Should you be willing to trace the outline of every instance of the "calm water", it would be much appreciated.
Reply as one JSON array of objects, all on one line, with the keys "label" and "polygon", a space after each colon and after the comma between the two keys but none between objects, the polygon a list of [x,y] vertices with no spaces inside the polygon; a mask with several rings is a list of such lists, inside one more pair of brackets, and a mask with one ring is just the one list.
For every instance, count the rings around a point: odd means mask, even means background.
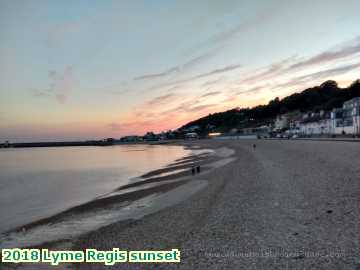
[{"label": "calm water", "polygon": [[133,178],[152,170],[160,168],[181,157],[189,155],[192,151],[179,146],[156,146],[142,145],[108,147],[75,147],[53,148],[5,149],[0,149],[0,233],[13,228],[60,212],[71,207],[91,200],[112,191],[117,187],[127,184]]}]

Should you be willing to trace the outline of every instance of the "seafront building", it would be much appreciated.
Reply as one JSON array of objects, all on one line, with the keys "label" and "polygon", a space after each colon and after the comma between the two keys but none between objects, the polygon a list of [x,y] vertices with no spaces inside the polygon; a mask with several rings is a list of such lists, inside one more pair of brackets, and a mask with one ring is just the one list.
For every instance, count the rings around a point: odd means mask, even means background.
[{"label": "seafront building", "polygon": [[302,120],[299,125],[299,132],[300,134],[311,135],[315,135],[330,134],[332,129],[331,122],[330,113],[322,111],[318,112],[320,113],[313,113],[305,114]]},{"label": "seafront building", "polygon": [[342,108],[334,109],[331,113],[332,129],[331,134],[360,134],[360,97],[357,97],[348,101],[344,103]]},{"label": "seafront building", "polygon": [[[321,111],[316,113],[312,112],[303,114],[301,117],[294,117],[290,119],[287,118],[289,122],[289,128],[288,133],[310,136],[313,135],[360,135],[360,97],[357,97],[345,102],[344,103],[342,108],[336,108],[329,112]],[[278,129],[283,122],[278,120],[285,118],[279,116],[275,122],[275,127]]]},{"label": "seafront building", "polygon": [[185,138],[188,139],[195,139],[199,138],[199,137],[198,133],[194,132],[189,132],[185,134]]},{"label": "seafront building", "polygon": [[279,131],[290,128],[289,127],[290,119],[288,114],[284,114],[282,115],[278,115],[275,121],[274,126],[274,130],[277,131]]}]

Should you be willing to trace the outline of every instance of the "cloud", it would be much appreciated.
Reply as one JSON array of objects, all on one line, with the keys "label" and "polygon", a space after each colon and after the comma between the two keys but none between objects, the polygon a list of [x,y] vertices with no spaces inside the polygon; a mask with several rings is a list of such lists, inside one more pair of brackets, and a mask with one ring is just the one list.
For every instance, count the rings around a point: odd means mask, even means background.
[{"label": "cloud", "polygon": [[[297,57],[293,56],[278,62],[272,64],[267,67],[262,71],[241,79],[236,83],[241,84],[251,84],[263,81],[268,81],[273,80],[287,76],[294,76],[294,74],[301,70],[305,71],[310,67],[315,66],[319,66],[317,68],[321,70],[323,64],[344,59],[348,57],[354,56],[360,53],[360,36],[352,41],[343,43],[338,46],[342,49],[332,50],[327,50],[319,54],[302,61],[298,61]],[[312,76],[324,76],[334,74],[334,75],[345,71],[341,68],[339,69],[335,68],[324,71],[315,72]],[[300,77],[296,77],[297,84],[300,82]],[[286,83],[281,86],[292,86]]]},{"label": "cloud", "polygon": [[149,119],[150,120],[155,119],[164,114],[163,111],[174,103],[177,104],[179,100],[183,100],[178,95],[171,93],[167,94],[166,94],[159,96],[158,96],[135,107],[133,109],[130,114],[132,119],[138,119],[142,121]]},{"label": "cloud", "polygon": [[202,95],[201,97],[205,97],[214,96],[221,94],[221,91],[211,91],[213,92],[209,92]]},{"label": "cloud", "polygon": [[182,66],[182,70],[191,68],[197,65],[206,61],[211,58],[216,54],[218,50],[216,49],[209,52],[204,53],[199,56],[196,57],[190,60],[184,64]]},{"label": "cloud", "polygon": [[191,105],[192,104],[198,103],[198,101],[194,100],[190,101],[190,102],[188,101],[182,102],[174,107],[168,108],[165,110],[161,112],[164,114],[168,114],[184,112],[185,112],[187,107],[188,109]]},{"label": "cloud", "polygon": [[171,115],[175,113],[175,114],[184,113],[188,114],[191,113],[198,112],[220,105],[218,104],[200,104],[202,100],[195,98],[193,98],[190,100],[185,101],[178,105],[167,110],[158,112],[160,116],[161,115],[166,115],[170,114]]},{"label": "cloud", "polygon": [[152,90],[161,88],[166,87],[170,87],[172,86],[177,87],[182,84],[187,83],[211,76],[228,72],[238,69],[242,67],[242,65],[238,64],[234,64],[236,65],[232,65],[226,66],[222,68],[212,70],[208,72],[203,73],[189,77],[158,84],[146,89],[147,90]]},{"label": "cloud", "polygon": [[[270,89],[283,89],[287,87],[305,87],[311,82],[316,83],[316,80],[323,79],[328,79],[332,76],[343,74],[357,68],[359,64],[350,64],[324,70],[323,68],[323,64],[333,61],[338,61],[347,57],[353,56],[360,53],[360,39],[358,38],[350,42],[342,43],[342,49],[325,51],[306,60],[302,61],[298,61],[296,56],[291,57],[270,65],[262,71],[241,79],[235,83],[241,87],[244,84],[255,84],[261,82],[265,82],[269,90]],[[262,90],[256,87],[240,92],[236,93],[240,95],[260,92]],[[302,73],[306,72],[310,66],[315,66],[318,71],[299,76],[296,74],[301,70]],[[285,82],[278,83],[277,80],[284,81],[284,78],[288,80]]]},{"label": "cloud", "polygon": [[360,53],[360,42],[359,37],[356,39],[357,43],[353,45],[349,45],[342,48],[338,50],[326,51],[308,59],[304,61],[299,62],[291,66],[290,65],[290,69],[294,69],[303,68],[310,66],[321,64],[349,57],[357,54]]},{"label": "cloud", "polygon": [[237,64],[235,65],[225,66],[224,68],[216,69],[209,72],[198,75],[191,78],[190,78],[191,80],[196,79],[202,78],[210,76],[217,74],[226,73],[226,72],[238,69],[243,66],[238,64]]},{"label": "cloud", "polygon": [[300,76],[294,77],[290,79],[283,83],[274,85],[271,89],[282,89],[288,87],[302,87],[302,90],[303,89],[314,84],[316,80],[325,80],[332,79],[332,77],[345,74],[346,73],[356,69],[360,67],[360,63],[356,63],[354,64],[345,65],[338,67],[319,71]]},{"label": "cloud", "polygon": [[180,88],[182,86],[179,85],[175,85],[177,86],[170,87],[167,91],[167,92],[171,92],[175,91],[175,90]]},{"label": "cloud", "polygon": [[145,80],[158,79],[170,76],[177,73],[184,72],[205,61],[212,57],[216,54],[217,50],[213,50],[208,52],[207,52],[195,57],[184,63],[179,65],[174,66],[162,72],[151,74],[147,74],[139,76],[133,78],[134,81]]},{"label": "cloud", "polygon": [[194,106],[188,109],[188,111],[193,112],[198,112],[203,111],[203,110],[212,108],[218,106],[218,104],[204,104],[202,105]]},{"label": "cloud", "polygon": [[[205,93],[199,96],[195,95],[182,95],[171,91],[176,91],[180,85],[191,81],[229,72],[239,69],[242,66],[238,64],[234,64],[214,69],[186,78],[162,84],[162,87],[171,86],[165,93],[141,104],[135,107],[123,123],[122,126],[114,125],[111,127],[118,129],[123,133],[125,129],[131,133],[136,129],[144,131],[145,129],[150,130],[154,129],[158,124],[157,131],[160,125],[166,128],[176,127],[174,121],[178,122],[179,125],[190,119],[195,118],[207,113],[211,110],[222,109],[225,105],[217,103],[210,104],[205,102],[204,98],[221,94],[221,91],[213,91]],[[155,89],[159,89],[158,85]]]},{"label": "cloud", "polygon": [[[107,93],[113,95],[122,95],[126,93],[131,91],[130,89],[126,89],[120,90],[113,89],[109,90],[106,90]],[[98,88],[97,90],[99,90]]]},{"label": "cloud", "polygon": [[221,78],[214,80],[210,80],[204,83],[202,86],[204,86],[204,87],[213,85],[221,81],[223,79]]},{"label": "cloud", "polygon": [[202,97],[190,96],[191,97],[187,97],[187,99],[179,104],[177,104],[174,106],[166,109],[159,112],[161,114],[178,114],[185,113],[186,115],[190,113],[198,112],[203,110],[209,108],[219,105],[220,104],[211,104],[203,103],[203,101]]},{"label": "cloud", "polygon": [[167,94],[160,96],[159,96],[147,102],[147,105],[160,105],[164,103],[164,102],[168,102],[169,101],[175,97],[176,97],[176,95],[172,93],[168,94]]},{"label": "cloud", "polygon": [[258,93],[266,87],[267,86],[261,85],[260,86],[256,86],[244,91],[239,91],[235,94],[240,95],[245,95]]},{"label": "cloud", "polygon": [[271,7],[263,10],[259,12],[254,16],[246,21],[244,21],[227,30],[219,32],[213,35],[199,44],[196,48],[192,48],[191,51],[201,49],[206,46],[213,45],[218,46],[236,37],[241,33],[251,30],[268,21],[275,16],[277,9],[276,7]]},{"label": "cloud", "polygon": [[51,92],[50,94],[50,90],[43,90],[35,89],[31,89],[32,95],[35,97],[52,97]]},{"label": "cloud", "polygon": [[288,67],[289,62],[294,62],[295,58],[294,56],[288,58],[272,64],[265,68],[265,70],[259,73],[252,75],[251,75],[240,80],[240,83],[256,83],[260,81],[262,81],[266,79],[270,79],[280,74],[285,71]]},{"label": "cloud", "polygon": [[231,71],[238,69],[242,67],[242,65],[236,64],[237,65],[232,65],[226,66],[222,68],[217,69],[207,72],[200,74],[187,78],[180,80],[178,80],[174,82],[170,82],[169,84],[175,84],[193,81],[199,79],[207,77],[214,75],[225,73]]},{"label": "cloud", "polygon": [[351,64],[338,67],[321,71],[316,72],[298,77],[296,78],[301,81],[308,80],[313,80],[322,78],[326,78],[332,76],[334,76],[346,73],[352,70],[356,69],[360,67],[360,63],[354,63],[356,64]]},{"label": "cloud", "polygon": [[34,97],[46,97],[55,98],[58,102],[63,103],[67,100],[74,86],[75,80],[72,67],[70,66],[65,68],[64,72],[60,73],[55,70],[48,70],[49,88],[47,89],[32,89],[31,91]]},{"label": "cloud", "polygon": [[160,73],[150,74],[142,75],[134,78],[134,80],[140,80],[155,79],[164,77],[176,72],[179,72],[180,68],[178,67],[173,67],[165,71]]},{"label": "cloud", "polygon": [[147,116],[147,110],[146,106],[139,106],[144,109],[141,111],[133,111],[128,118],[123,120],[122,124],[111,124],[110,127],[123,134],[131,134],[135,133],[140,134],[150,131],[159,132],[159,131],[177,128],[185,123],[202,115],[208,114],[210,110],[215,110],[215,108],[219,108],[219,104],[200,104],[201,100],[199,98],[187,97],[188,99],[172,107],[165,109],[160,106],[157,108],[152,108],[151,116]]},{"label": "cloud", "polygon": [[233,38],[240,33],[251,29],[264,22],[269,18],[271,17],[269,13],[258,15],[253,18],[253,19],[243,23],[241,23],[230,29],[226,31],[221,32],[214,35],[209,39],[209,42],[213,44],[214,43],[224,42],[228,40]]}]

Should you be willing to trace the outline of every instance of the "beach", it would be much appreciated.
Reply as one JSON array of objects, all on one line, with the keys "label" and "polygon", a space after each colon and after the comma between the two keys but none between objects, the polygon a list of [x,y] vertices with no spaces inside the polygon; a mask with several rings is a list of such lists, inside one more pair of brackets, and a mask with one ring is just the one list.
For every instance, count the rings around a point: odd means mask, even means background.
[{"label": "beach", "polygon": [[189,182],[206,181],[207,185],[185,200],[139,219],[132,219],[118,222],[82,236],[72,245],[74,250],[93,248],[100,250],[111,250],[114,246],[124,250],[170,250],[176,248],[181,251],[181,263],[153,264],[117,264],[110,267],[99,264],[77,264],[75,269],[249,269],[360,269],[360,209],[360,167],[358,143],[350,142],[335,142],[276,140],[197,140],[184,143],[185,145],[216,149],[233,149],[232,161],[222,166],[189,177]]}]

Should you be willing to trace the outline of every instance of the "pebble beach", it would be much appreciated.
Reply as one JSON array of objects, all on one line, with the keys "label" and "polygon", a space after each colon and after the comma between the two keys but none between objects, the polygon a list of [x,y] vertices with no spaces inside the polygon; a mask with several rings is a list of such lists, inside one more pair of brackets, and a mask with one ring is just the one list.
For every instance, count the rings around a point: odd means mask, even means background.
[{"label": "pebble beach", "polygon": [[98,264],[77,264],[76,269],[280,269],[360,269],[360,175],[359,144],[353,142],[298,141],[290,140],[204,140],[183,143],[187,146],[217,149],[233,149],[232,160],[208,171],[191,176],[186,182],[207,181],[207,186],[185,200],[140,219],[121,221],[82,236],[74,243],[73,250],[92,248],[100,250],[109,250],[115,247],[125,250],[170,250],[176,248],[181,251],[181,262],[160,264],[117,264],[111,267]]}]

